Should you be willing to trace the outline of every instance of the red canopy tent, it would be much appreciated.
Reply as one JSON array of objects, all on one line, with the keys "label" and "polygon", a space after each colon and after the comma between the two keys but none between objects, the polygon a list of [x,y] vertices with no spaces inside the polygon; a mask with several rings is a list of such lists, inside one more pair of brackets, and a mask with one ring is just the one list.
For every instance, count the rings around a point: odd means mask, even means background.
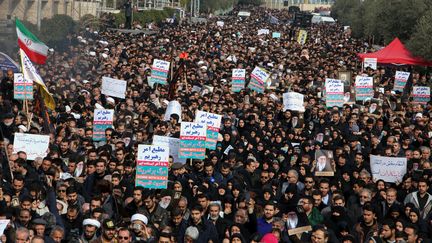
[{"label": "red canopy tent", "polygon": [[377,63],[388,64],[396,64],[411,65],[428,66],[432,66],[432,62],[427,61],[419,57],[414,57],[408,49],[406,49],[402,42],[396,37],[389,45],[382,49],[376,52],[370,53],[359,53],[358,55],[363,62],[365,58],[377,58]]}]

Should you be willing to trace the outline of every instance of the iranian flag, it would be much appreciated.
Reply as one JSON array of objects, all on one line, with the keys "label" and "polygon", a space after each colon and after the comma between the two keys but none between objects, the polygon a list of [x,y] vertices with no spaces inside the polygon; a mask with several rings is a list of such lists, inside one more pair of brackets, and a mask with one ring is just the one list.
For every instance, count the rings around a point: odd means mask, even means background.
[{"label": "iranian flag", "polygon": [[24,51],[32,62],[39,64],[45,64],[47,57],[48,50],[48,46],[47,46],[42,42],[34,35],[16,18],[16,27],[19,47]]}]

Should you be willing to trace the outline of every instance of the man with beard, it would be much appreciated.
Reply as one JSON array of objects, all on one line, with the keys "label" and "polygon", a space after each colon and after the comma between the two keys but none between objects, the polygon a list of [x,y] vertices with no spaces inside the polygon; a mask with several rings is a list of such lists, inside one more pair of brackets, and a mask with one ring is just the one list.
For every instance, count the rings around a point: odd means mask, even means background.
[{"label": "man with beard", "polygon": [[140,186],[137,186],[133,191],[133,200],[129,203],[126,205],[125,210],[129,216],[130,216],[138,212],[139,210],[144,208],[143,196],[144,188]]},{"label": "man with beard", "polygon": [[376,219],[376,213],[375,208],[369,203],[367,203],[363,205],[363,216],[360,222],[355,225],[354,228],[354,234],[359,241],[359,243],[369,242],[370,238],[377,234],[380,227]]},{"label": "man with beard", "polygon": [[210,241],[215,242],[219,242],[218,236],[216,228],[212,223],[207,220],[203,218],[203,210],[201,206],[200,205],[196,205],[192,207],[191,211],[191,215],[189,220],[184,222],[182,225],[180,230],[178,239],[177,239],[179,243],[183,243],[186,230],[189,226],[193,226],[197,228],[200,233],[198,238],[195,242],[208,242]]},{"label": "man with beard", "polygon": [[114,222],[110,219],[106,219],[103,221],[102,228],[102,235],[95,240],[91,242],[93,243],[97,243],[114,242],[115,235],[116,231],[116,228]]},{"label": "man with beard", "polygon": [[386,191],[386,195],[385,200],[380,203],[381,209],[381,217],[379,218],[385,218],[387,215],[390,209],[393,205],[400,205],[400,202],[397,201],[397,190],[394,188],[388,188]]},{"label": "man with beard", "polygon": [[133,161],[126,160],[124,164],[124,173],[121,180],[120,184],[123,188],[123,190],[125,193],[125,197],[132,197],[135,183],[134,181],[135,175],[134,177],[135,170],[134,172],[135,164]]},{"label": "man with beard", "polygon": [[148,218],[144,215],[139,213],[136,214],[132,215],[131,220],[132,224],[131,225],[134,237],[134,242],[145,242],[150,239],[147,231]]},{"label": "man with beard", "polygon": [[228,221],[221,217],[221,206],[220,204],[216,202],[211,202],[208,208],[209,213],[208,215],[208,219],[214,224],[216,228],[218,233],[219,239],[222,239],[224,236],[225,230],[228,225]]},{"label": "man with beard", "polygon": [[147,191],[143,198],[145,207],[143,211],[143,213],[156,228],[162,228],[166,226],[168,222],[169,215],[166,209],[160,206],[156,199],[155,193],[152,191]]},{"label": "man with beard", "polygon": [[[286,225],[287,223],[286,231],[293,229],[310,225],[305,214],[303,213],[298,212],[295,207],[289,207],[284,213],[284,218],[288,218],[287,219]],[[301,240],[305,240],[306,234],[302,234],[301,236],[296,235],[292,235],[289,237],[292,242],[297,242]]]},{"label": "man with beard", "polygon": [[71,186],[66,189],[67,201],[69,207],[76,205],[81,210],[82,208],[78,205],[83,205],[85,202],[84,198],[80,195],[79,195],[76,187],[75,186]]},{"label": "man with beard", "polygon": [[183,215],[182,212],[180,208],[177,207],[173,209],[171,213],[171,219],[168,226],[172,228],[172,233],[173,237],[177,239],[178,237],[179,232],[181,225],[186,221],[183,219]]},{"label": "man with beard", "polygon": [[262,236],[264,236],[266,234],[271,232],[272,228],[272,224],[273,218],[275,214],[275,206],[273,202],[267,202],[264,207],[264,213],[263,217],[258,219],[257,222],[257,232]]},{"label": "man with beard", "polygon": [[13,113],[7,113],[3,115],[3,120],[0,124],[0,129],[2,129],[3,137],[7,139],[12,142],[13,141],[14,133],[18,131],[18,129],[14,122],[14,117],[15,117]]},{"label": "man with beard", "polygon": [[98,220],[88,218],[83,221],[83,232],[80,238],[80,240],[84,243],[89,243],[92,241],[97,239],[96,231],[100,228],[100,224]]},{"label": "man with beard", "polygon": [[65,239],[69,241],[73,239],[77,239],[79,238],[79,234],[81,227],[82,217],[79,211],[79,206],[77,205],[70,205],[67,210],[66,214],[62,216],[63,223],[66,235]]},{"label": "man with beard", "polygon": [[8,69],[7,71],[7,75],[1,80],[0,89],[4,99],[7,100],[11,100],[13,99],[14,83],[14,72],[12,69]]},{"label": "man with beard", "polygon": [[313,204],[313,198],[310,196],[303,196],[299,201],[298,206],[299,204],[301,210],[305,213],[311,226],[314,226],[323,222],[323,217],[319,211]]},{"label": "man with beard", "polygon": [[380,235],[381,239],[386,243],[395,242],[395,237],[396,229],[394,221],[390,219],[387,219],[383,221],[381,230]]},{"label": "man with beard", "polygon": [[106,163],[103,159],[99,159],[96,163],[96,168],[95,172],[89,175],[84,182],[84,196],[87,202],[89,202],[91,198],[95,195],[98,195],[100,192],[96,186],[97,185],[98,185],[101,180],[104,180],[104,178],[107,174],[106,173]]}]

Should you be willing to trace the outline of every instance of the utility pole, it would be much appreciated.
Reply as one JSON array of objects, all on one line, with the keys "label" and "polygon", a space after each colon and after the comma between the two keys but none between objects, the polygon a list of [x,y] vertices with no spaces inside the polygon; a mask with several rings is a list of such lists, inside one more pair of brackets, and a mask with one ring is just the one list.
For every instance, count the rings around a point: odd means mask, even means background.
[{"label": "utility pole", "polygon": [[41,21],[42,15],[41,17],[42,13],[41,14],[42,10],[42,4],[41,0],[37,0],[37,28],[39,32],[41,28]]}]

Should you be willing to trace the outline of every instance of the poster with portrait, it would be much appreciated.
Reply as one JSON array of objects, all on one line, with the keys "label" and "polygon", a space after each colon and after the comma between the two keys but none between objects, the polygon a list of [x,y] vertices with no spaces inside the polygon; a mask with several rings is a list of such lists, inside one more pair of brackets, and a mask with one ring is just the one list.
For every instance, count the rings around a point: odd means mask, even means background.
[{"label": "poster with portrait", "polygon": [[332,165],[333,157],[333,151],[329,150],[319,150],[315,151],[315,166],[314,173],[315,171],[315,176],[334,176],[334,169]]}]

